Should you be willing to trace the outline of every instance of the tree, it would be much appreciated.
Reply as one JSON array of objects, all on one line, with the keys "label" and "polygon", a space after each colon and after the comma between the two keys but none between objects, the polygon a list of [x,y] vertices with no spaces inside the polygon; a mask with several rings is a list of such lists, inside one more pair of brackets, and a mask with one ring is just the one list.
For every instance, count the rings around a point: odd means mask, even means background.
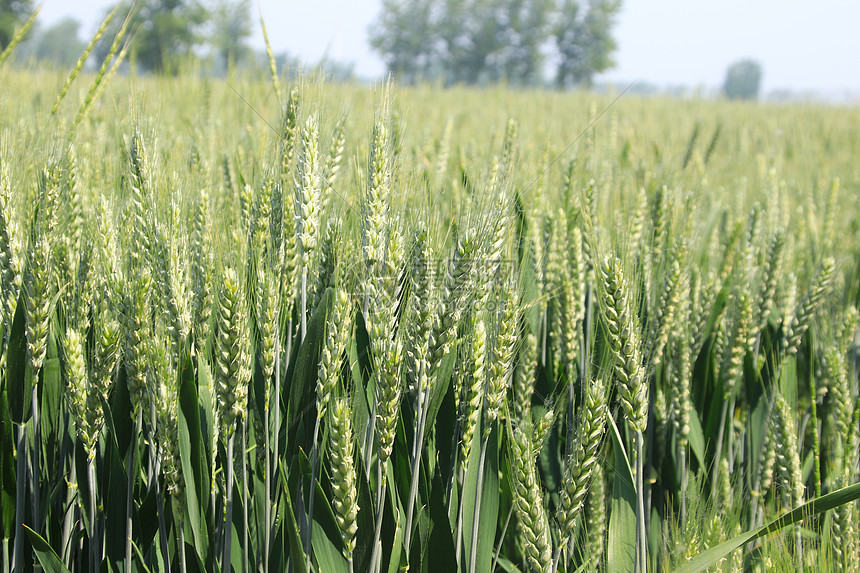
[{"label": "tree", "polygon": [[6,48],[14,37],[16,26],[30,15],[32,8],[31,0],[0,0],[0,51]]},{"label": "tree", "polygon": [[238,62],[246,58],[250,52],[246,41],[251,35],[252,29],[250,7],[250,0],[215,0],[209,11],[212,30],[210,38],[210,43],[219,65],[226,69],[230,62]]},{"label": "tree", "polygon": [[762,66],[757,61],[750,59],[744,59],[735,62],[728,67],[723,86],[723,91],[728,99],[757,99],[760,90],[761,80],[763,75]]},{"label": "tree", "polygon": [[508,80],[516,84],[530,84],[539,80],[544,60],[544,56],[541,50],[546,38],[552,6],[551,0],[513,0],[508,2],[508,33],[509,44],[504,58],[505,76]]},{"label": "tree", "polygon": [[460,83],[476,84],[506,80],[519,86],[541,82],[548,53],[555,47],[559,68],[556,75],[560,86],[590,81],[593,75],[613,65],[612,55],[616,47],[611,31],[621,0],[589,0],[588,7],[580,7],[579,0],[562,0],[560,8],[553,0],[383,0],[382,10],[369,31],[371,46],[382,55],[389,71],[405,82],[441,77],[447,84]]},{"label": "tree", "polygon": [[95,50],[96,59],[101,62],[107,55],[113,40],[126,17],[132,9],[131,33],[127,35],[126,40],[132,42],[130,50],[138,66],[144,71],[158,72],[175,71],[179,62],[193,53],[193,49],[199,45],[202,39],[202,25],[206,22],[207,10],[200,0],[139,0],[133,3],[129,0],[122,0],[121,6]]},{"label": "tree", "polygon": [[75,64],[87,45],[79,36],[81,24],[78,20],[67,16],[38,34],[36,41],[35,55],[42,60],[48,60],[63,68],[68,68]]},{"label": "tree", "polygon": [[612,34],[615,16],[621,9],[621,0],[590,0],[586,9],[576,0],[563,0],[555,27],[554,39],[559,58],[556,74],[556,85],[561,88],[574,84],[590,86],[595,75],[612,67],[615,63],[613,57],[617,44]]},{"label": "tree", "polygon": [[371,46],[383,55],[388,71],[399,78],[404,82],[409,83],[426,78],[434,60],[434,37],[431,21],[434,0],[384,0],[382,10],[369,29],[369,38]]},{"label": "tree", "polygon": [[147,0],[140,2],[136,20],[139,26],[134,39],[133,52],[139,65],[146,70],[160,72],[172,70],[181,59],[191,54],[193,48],[198,42],[197,29],[205,20],[206,12],[203,6],[193,0]]}]

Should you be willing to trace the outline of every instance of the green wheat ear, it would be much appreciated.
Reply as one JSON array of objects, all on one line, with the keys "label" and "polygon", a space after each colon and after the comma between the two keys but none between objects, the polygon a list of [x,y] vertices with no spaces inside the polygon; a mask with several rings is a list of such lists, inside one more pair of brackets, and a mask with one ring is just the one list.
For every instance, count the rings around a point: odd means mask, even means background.
[{"label": "green wheat ear", "polygon": [[250,366],[248,358],[248,336],[245,312],[238,274],[232,269],[227,268],[222,275],[217,315],[218,327],[218,335],[216,343],[216,353],[215,376],[217,383],[217,395],[221,433],[228,438],[235,432],[237,420],[244,419],[246,413],[248,385],[250,377]]},{"label": "green wheat ear", "polygon": [[509,439],[512,470],[514,505],[520,524],[526,561],[531,571],[547,571],[551,565],[552,557],[548,518],[544,506],[543,494],[539,485],[535,459],[537,453],[525,427],[518,426],[509,430]]},{"label": "green wheat ear", "polygon": [[333,442],[329,448],[333,477],[334,500],[333,507],[343,543],[346,560],[351,560],[356,544],[356,536],[358,531],[357,518],[359,508],[356,482],[354,452],[355,446],[351,422],[352,411],[346,398],[338,398],[333,401],[331,412],[331,421],[333,430],[331,434]]},{"label": "green wheat ear", "polygon": [[607,327],[616,377],[619,382],[619,396],[628,423],[635,431],[644,432],[647,421],[648,400],[647,395],[648,388],[642,363],[641,338],[637,321],[632,311],[629,288],[624,276],[620,259],[614,256],[606,256],[600,268],[601,308]]},{"label": "green wheat ear", "polygon": [[584,400],[571,456],[566,460],[558,519],[559,523],[559,539],[565,540],[574,532],[586,503],[586,499],[596,467],[601,461],[598,451],[603,441],[603,437],[606,427],[607,408],[606,399],[606,383],[598,377],[587,382],[583,386]]}]

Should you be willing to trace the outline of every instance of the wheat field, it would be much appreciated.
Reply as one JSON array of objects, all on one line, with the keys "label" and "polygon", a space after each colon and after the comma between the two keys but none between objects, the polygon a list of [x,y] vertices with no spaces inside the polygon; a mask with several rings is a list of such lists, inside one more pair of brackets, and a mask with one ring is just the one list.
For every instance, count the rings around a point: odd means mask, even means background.
[{"label": "wheat field", "polygon": [[70,75],[0,65],[0,492],[1,570],[108,571],[691,571],[854,570],[860,562],[858,347],[860,288],[860,109],[834,106],[759,104],[540,91],[326,84],[321,78],[279,78],[261,70],[208,79],[192,67],[171,78],[115,75],[115,68]]}]

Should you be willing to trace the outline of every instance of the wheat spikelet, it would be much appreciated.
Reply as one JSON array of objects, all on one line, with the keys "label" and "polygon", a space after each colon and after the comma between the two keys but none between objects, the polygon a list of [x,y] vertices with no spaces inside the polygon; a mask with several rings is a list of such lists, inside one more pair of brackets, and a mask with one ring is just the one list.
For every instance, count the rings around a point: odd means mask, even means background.
[{"label": "wheat spikelet", "polygon": [[[90,393],[89,409],[101,412],[101,405],[97,395],[107,397],[110,390],[121,347],[123,342],[123,333],[120,324],[117,320],[107,298],[103,298],[94,305],[93,311],[94,317],[92,326],[93,330],[93,348],[89,351],[90,370],[89,368],[90,383],[100,394]],[[102,279],[101,290],[107,291],[110,287],[104,284],[106,280]]]},{"label": "wheat spikelet", "polygon": [[652,317],[649,317],[649,333],[650,349],[648,355],[655,366],[662,361],[662,355],[674,323],[676,310],[680,302],[681,292],[679,286],[681,282],[682,272],[681,264],[684,257],[684,247],[680,245],[674,249],[668,273]]},{"label": "wheat spikelet", "polygon": [[139,129],[135,128],[129,148],[130,169],[128,175],[128,182],[130,189],[131,242],[129,253],[132,268],[137,269],[151,260],[151,231],[148,220],[149,207],[153,198],[150,168],[146,145]]},{"label": "wheat spikelet", "polygon": [[536,452],[524,429],[519,426],[510,430],[510,450],[514,495],[514,505],[523,539],[526,561],[530,571],[544,573],[551,567],[552,557],[547,514],[543,504],[543,495],[539,486],[535,464]]},{"label": "wheat spikelet", "polygon": [[289,174],[292,172],[291,170],[298,130],[298,113],[300,102],[300,93],[298,87],[293,87],[290,91],[287,104],[283,116],[281,144],[281,179],[282,187],[287,187]]},{"label": "wheat spikelet", "polygon": [[189,272],[192,298],[191,309],[194,330],[196,334],[198,347],[203,348],[208,338],[211,310],[211,251],[209,247],[209,195],[204,189],[198,196],[192,222],[192,230],[190,244],[190,265]]},{"label": "wheat spikelet", "polygon": [[239,276],[233,269],[227,268],[223,273],[216,317],[218,329],[216,344],[215,367],[217,398],[219,413],[220,432],[228,438],[235,432],[237,419],[244,419],[246,414],[247,394],[250,372],[247,325]]},{"label": "wheat spikelet", "polygon": [[600,463],[598,451],[602,443],[606,425],[607,409],[606,404],[606,383],[599,377],[583,384],[584,397],[571,455],[566,461],[563,478],[558,519],[559,525],[558,535],[561,547],[567,545],[571,534],[576,530],[580,515],[585,507],[586,498],[596,466]]},{"label": "wheat spikelet", "polygon": [[473,258],[478,246],[477,240],[473,232],[469,230],[463,236],[458,238],[455,249],[448,266],[441,304],[437,306],[434,313],[429,346],[430,367],[433,372],[451,349],[457,333],[457,328],[469,296],[468,289],[474,263]]},{"label": "wheat spikelet", "polygon": [[742,373],[743,361],[746,354],[751,348],[754,341],[754,312],[751,299],[744,285],[739,285],[735,297],[734,317],[731,334],[726,342],[720,366],[720,375],[723,380],[724,399],[728,399],[733,394],[735,386]]},{"label": "wheat spikelet", "polygon": [[406,342],[404,348],[407,375],[409,379],[409,388],[413,398],[414,410],[418,412],[429,383],[429,371],[428,357],[433,314],[432,314],[435,292],[431,274],[432,249],[428,243],[426,229],[420,223],[415,230],[410,251],[408,279],[409,283],[409,318],[406,322]]},{"label": "wheat spikelet", "polygon": [[[564,281],[564,321],[563,336],[565,352],[565,358],[571,366],[575,360],[582,360],[579,338],[582,330],[582,324],[585,318],[586,276],[586,266],[583,254],[583,245],[582,234],[578,227],[573,227],[568,233],[566,249],[567,253],[566,275]],[[570,373],[568,377],[572,379]]]},{"label": "wheat spikelet", "polygon": [[[1,306],[3,322],[7,324],[11,324],[14,308],[18,294],[18,285],[19,277],[16,271],[18,266],[17,257],[14,246],[13,221],[13,215],[11,201],[11,188],[8,170],[6,163],[0,163],[0,288]],[[5,343],[9,332],[5,332],[3,342],[5,351]]]},{"label": "wheat spikelet", "polygon": [[843,319],[841,323],[837,325],[837,330],[834,336],[840,349],[849,350],[854,346],[854,342],[857,331],[860,324],[860,313],[854,305],[850,305],[844,312]]},{"label": "wheat spikelet", "polygon": [[798,286],[796,273],[788,272],[781,283],[779,310],[780,312],[779,321],[784,330],[791,323],[798,300]]},{"label": "wheat spikelet", "polygon": [[471,366],[462,389],[463,396],[460,402],[460,423],[461,427],[460,450],[461,475],[467,471],[473,437],[478,430],[481,419],[487,372],[486,368],[487,348],[486,328],[483,320],[478,317],[474,325],[466,363]]},{"label": "wheat spikelet", "polygon": [[190,299],[188,282],[184,262],[184,257],[177,242],[171,238],[169,231],[163,226],[156,226],[154,235],[153,252],[156,269],[158,274],[157,281],[161,291],[165,313],[164,322],[172,343],[174,356],[180,356],[184,349],[187,338],[190,333],[192,324],[192,309],[189,303]]},{"label": "wheat spikelet", "polygon": [[150,365],[148,372],[151,378],[150,387],[154,388],[155,407],[157,423],[155,429],[156,437],[161,454],[162,467],[168,491],[174,500],[174,507],[181,521],[184,508],[182,501],[185,493],[185,480],[182,473],[179,445],[180,444],[178,415],[179,403],[177,370],[167,350],[171,344],[162,336],[167,332],[154,336],[147,341],[146,348],[147,359]]},{"label": "wheat spikelet", "polygon": [[696,355],[704,343],[709,332],[706,327],[708,323],[719,284],[715,273],[711,272],[704,278],[699,274],[695,274],[691,280],[691,315],[690,320],[693,339],[693,351]]},{"label": "wheat spikelet", "polygon": [[332,139],[323,169],[323,176],[324,180],[321,207],[321,211],[324,215],[330,212],[330,207],[332,196],[335,192],[334,189],[340,172],[344,151],[346,139],[345,134],[345,117],[341,117],[337,122],[332,135]]},{"label": "wheat spikelet", "polygon": [[84,356],[83,340],[79,332],[74,329],[68,329],[65,337],[66,375],[68,383],[67,390],[70,405],[78,437],[82,440],[87,455],[90,460],[95,460],[97,437],[96,430],[93,426],[90,413],[88,409],[88,400],[89,384]]},{"label": "wheat spikelet", "polygon": [[517,334],[516,329],[519,322],[519,301],[516,288],[509,284],[504,290],[502,304],[498,319],[492,344],[490,348],[491,359],[489,364],[485,395],[486,405],[484,412],[484,439],[488,439],[493,423],[499,417],[511,378]]},{"label": "wheat spikelet", "polygon": [[644,432],[647,421],[648,398],[641,353],[641,341],[635,317],[632,312],[629,290],[622,271],[621,262],[617,257],[608,256],[600,267],[601,279],[601,309],[605,318],[612,352],[615,372],[620,384],[620,398],[628,422],[633,430]]},{"label": "wheat spikelet", "polygon": [[47,237],[44,233],[50,231],[46,228],[34,241],[29,254],[24,281],[24,295],[26,325],[27,357],[34,374],[34,384],[38,383],[38,373],[41,369],[46,354],[52,307],[52,292],[54,284],[51,265],[51,249]]},{"label": "wheat spikelet", "polygon": [[[276,340],[276,333],[279,317],[278,278],[275,273],[265,262],[260,262],[257,268],[257,324],[259,335],[258,360],[268,387],[274,373],[276,360],[275,352]],[[269,405],[267,401],[266,412]],[[267,400],[270,393],[267,392]]]},{"label": "wheat spikelet", "polygon": [[297,227],[297,242],[302,268],[309,269],[315,256],[319,238],[322,194],[322,179],[319,146],[319,132],[317,119],[313,116],[309,116],[301,133],[302,146],[301,151],[300,172],[296,187],[295,208]]},{"label": "wheat spikelet", "polygon": [[631,215],[628,239],[631,259],[636,260],[647,253],[644,247],[645,230],[646,222],[648,215],[648,199],[646,191],[642,186],[637,186],[634,191],[635,197],[634,196],[635,203]]},{"label": "wheat spikelet", "polygon": [[567,308],[568,303],[566,295],[569,282],[567,260],[568,247],[567,242],[567,223],[563,211],[559,210],[554,217],[547,216],[545,220],[544,237],[544,250],[547,258],[544,269],[545,273],[544,292],[546,296],[547,318],[550,322],[547,329],[551,332],[552,353],[560,363],[560,367],[567,372],[572,370],[572,362],[575,357],[569,353],[568,339],[570,331],[567,321]]},{"label": "wheat spikelet", "polygon": [[598,262],[596,259],[596,237],[598,229],[596,224],[597,212],[597,207],[596,184],[594,180],[590,180],[583,190],[583,196],[581,200],[581,216],[583,224],[583,254],[588,272],[598,268]]},{"label": "wheat spikelet", "polygon": [[830,257],[822,261],[820,268],[810,285],[802,300],[798,303],[791,321],[785,329],[781,343],[781,350],[787,354],[793,354],[797,352],[803,335],[809,327],[813,316],[823,297],[829,288],[835,272],[835,260]]},{"label": "wheat spikelet", "polygon": [[334,303],[327,317],[326,324],[326,336],[321,355],[316,389],[317,411],[317,417],[321,419],[325,418],[328,403],[339,379],[340,373],[341,360],[350,334],[351,326],[350,314],[351,306],[351,300],[345,287],[341,285],[335,287]]},{"label": "wheat spikelet", "polygon": [[849,427],[852,415],[852,397],[847,375],[848,371],[843,353],[835,347],[830,347],[825,350],[822,357],[823,369],[823,377],[827,382],[828,395],[835,410],[834,422],[837,431],[836,435],[843,440],[847,440],[849,433]]},{"label": "wheat spikelet", "polygon": [[603,464],[598,463],[593,467],[592,481],[587,493],[585,513],[586,527],[586,539],[585,554],[591,556],[590,565],[595,571],[603,570],[602,563],[604,556],[605,535],[607,526],[606,503],[606,489]]},{"label": "wheat spikelet", "polygon": [[353,453],[355,448],[351,423],[351,413],[347,399],[339,398],[334,401],[331,411],[331,418],[333,430],[331,434],[333,442],[328,450],[331,462],[333,491],[333,507],[336,521],[339,527],[344,548],[344,556],[350,561],[356,544],[358,506],[355,472],[355,463]]},{"label": "wheat spikelet", "polygon": [[669,218],[671,210],[671,199],[669,189],[664,185],[657,188],[654,194],[651,209],[652,230],[651,239],[651,251],[652,257],[656,260],[660,260],[663,255],[663,250],[667,243],[667,239],[669,223]]},{"label": "wheat spikelet", "polygon": [[774,232],[770,239],[767,254],[758,300],[758,318],[757,323],[760,328],[765,326],[772,313],[782,262],[782,254],[784,249],[786,236],[784,231],[780,229]]},{"label": "wheat spikelet", "polygon": [[796,508],[803,503],[804,492],[794,419],[791,414],[791,409],[782,394],[775,394],[772,418],[773,436],[773,441],[775,448],[775,469],[780,485],[779,489],[783,508]]},{"label": "wheat spikelet", "polygon": [[719,283],[724,284],[732,273],[738,256],[739,247],[742,235],[743,225],[741,221],[736,221],[729,233],[721,235],[722,243],[722,259],[719,266],[718,275]]},{"label": "wheat spikelet", "polygon": [[136,417],[140,409],[146,388],[146,362],[144,353],[143,342],[149,335],[150,298],[151,276],[148,269],[144,269],[139,275],[127,278],[122,306],[122,322],[125,333],[124,350],[123,354],[127,376],[128,389],[135,416]]},{"label": "wheat spikelet", "polygon": [[520,339],[518,346],[520,350],[514,373],[513,386],[513,397],[512,402],[515,421],[531,420],[531,404],[534,391],[535,376],[537,368],[537,340],[526,320],[522,320],[520,327]]},{"label": "wheat spikelet", "polygon": [[338,219],[329,219],[325,225],[320,245],[316,275],[314,280],[313,287],[309,292],[309,299],[313,308],[317,307],[320,303],[325,291],[331,284],[339,255],[338,251],[340,247],[342,222]]},{"label": "wheat spikelet", "polygon": [[517,150],[518,125],[516,120],[512,118],[509,118],[507,124],[503,144],[503,150],[501,164],[506,167],[512,165]]},{"label": "wheat spikelet", "polygon": [[534,425],[532,441],[536,451],[540,450],[548,437],[550,432],[554,428],[556,421],[557,413],[554,409],[550,408],[545,411],[543,416],[538,419]]},{"label": "wheat spikelet", "polygon": [[363,244],[365,260],[369,268],[373,269],[384,261],[387,247],[387,235],[389,228],[389,203],[391,172],[390,147],[388,140],[387,129],[384,121],[378,121],[374,127],[373,140],[371,148],[370,167],[370,175],[367,194],[363,206]]}]

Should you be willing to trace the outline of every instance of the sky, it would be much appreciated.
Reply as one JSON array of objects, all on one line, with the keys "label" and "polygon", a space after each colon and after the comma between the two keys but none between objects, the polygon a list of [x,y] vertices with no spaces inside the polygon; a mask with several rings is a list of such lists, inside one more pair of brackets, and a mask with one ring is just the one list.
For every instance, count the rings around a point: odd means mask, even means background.
[{"label": "sky", "polygon": [[[713,0],[624,0],[615,31],[618,47],[615,69],[597,79],[622,84],[635,80],[663,86],[719,88],[728,65],[741,58],[757,59],[764,68],[763,93],[786,89],[838,97],[860,94],[860,34],[856,31],[860,18],[860,2],[855,0]],[[384,63],[368,46],[367,31],[380,9],[382,0],[259,0],[254,6],[263,12],[273,49],[277,52],[284,50],[308,63],[314,63],[326,54],[332,59],[355,62],[355,72],[362,77],[378,77],[384,73]],[[94,32],[105,10],[113,2],[102,0],[44,0],[40,18],[44,25],[70,15],[83,22],[82,33],[88,37]],[[251,41],[256,48],[264,45],[255,13],[255,31]]]}]

